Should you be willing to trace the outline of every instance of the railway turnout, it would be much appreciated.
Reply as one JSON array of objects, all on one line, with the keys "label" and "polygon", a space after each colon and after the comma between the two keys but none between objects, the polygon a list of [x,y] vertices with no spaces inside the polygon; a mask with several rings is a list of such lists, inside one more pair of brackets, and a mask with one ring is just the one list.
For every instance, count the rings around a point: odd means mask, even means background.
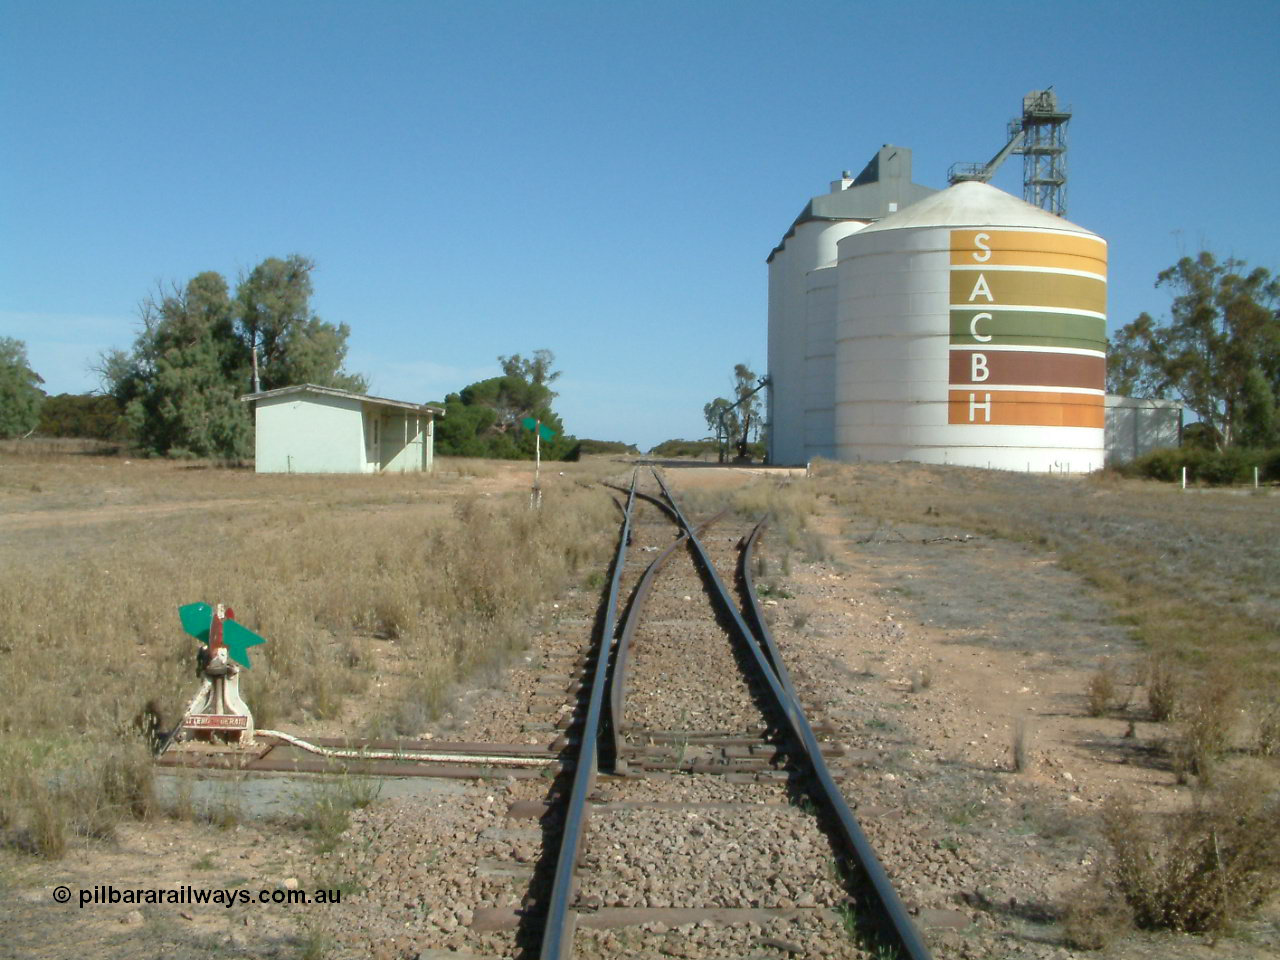
[{"label": "railway turnout", "polygon": [[[639,471],[632,477],[595,650],[581,663],[586,708],[575,715],[576,744],[572,784],[544,816],[563,820],[545,912],[531,908],[526,919],[542,925],[540,955],[544,960],[631,955],[671,928],[697,923],[689,956],[745,956],[762,947],[789,954],[929,958],[929,952],[826,764],[841,747],[820,739],[830,728],[809,719],[771,632],[752,574],[753,558],[768,518],[748,528],[725,512],[694,526],[655,468],[656,491],[643,491]],[[720,570],[734,570],[740,595],[726,585]],[[749,942],[747,926],[777,934]]]}]

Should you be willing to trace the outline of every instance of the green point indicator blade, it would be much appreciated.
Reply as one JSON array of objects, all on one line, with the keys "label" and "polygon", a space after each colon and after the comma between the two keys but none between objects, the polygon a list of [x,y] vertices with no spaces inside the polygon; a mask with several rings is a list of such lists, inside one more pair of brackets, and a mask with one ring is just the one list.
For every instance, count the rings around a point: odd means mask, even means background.
[{"label": "green point indicator blade", "polygon": [[223,625],[223,642],[227,649],[229,658],[240,664],[247,669],[251,667],[248,651],[249,647],[265,644],[265,639],[233,620],[224,620]]},{"label": "green point indicator blade", "polygon": [[556,434],[554,430],[544,425],[544,426],[539,427],[539,432],[543,440],[548,441],[552,440]]},{"label": "green point indicator blade", "polygon": [[198,602],[179,606],[178,611],[180,619],[184,632],[203,643],[207,643],[213,615],[212,607],[208,603]]},{"label": "green point indicator blade", "polygon": [[526,417],[521,420],[522,427],[527,430],[533,431],[537,425],[537,422],[534,418]]}]

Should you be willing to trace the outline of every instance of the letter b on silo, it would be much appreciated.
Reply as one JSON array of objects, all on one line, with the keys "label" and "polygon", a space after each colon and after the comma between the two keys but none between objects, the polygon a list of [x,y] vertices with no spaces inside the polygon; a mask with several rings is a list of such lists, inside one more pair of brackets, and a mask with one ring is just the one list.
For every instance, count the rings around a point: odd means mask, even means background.
[{"label": "letter b on silo", "polygon": [[986,381],[990,374],[986,355],[979,353],[973,353],[971,356],[971,381],[976,383]]}]

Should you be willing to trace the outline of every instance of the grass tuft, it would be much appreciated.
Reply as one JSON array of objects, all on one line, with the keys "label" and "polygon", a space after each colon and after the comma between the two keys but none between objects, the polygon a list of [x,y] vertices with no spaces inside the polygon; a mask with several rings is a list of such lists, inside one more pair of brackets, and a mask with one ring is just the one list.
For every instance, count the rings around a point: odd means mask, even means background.
[{"label": "grass tuft", "polygon": [[1015,724],[1012,737],[1011,750],[1012,770],[1016,773],[1021,773],[1030,770],[1031,765],[1030,744],[1030,732],[1028,722],[1023,718],[1019,718]]}]

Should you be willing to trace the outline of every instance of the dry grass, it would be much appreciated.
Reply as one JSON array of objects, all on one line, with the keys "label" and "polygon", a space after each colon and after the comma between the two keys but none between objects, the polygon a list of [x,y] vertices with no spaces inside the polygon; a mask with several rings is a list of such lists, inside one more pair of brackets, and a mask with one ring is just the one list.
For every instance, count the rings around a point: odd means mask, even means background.
[{"label": "dry grass", "polygon": [[[106,833],[119,817],[145,815],[151,806],[146,744],[135,721],[150,700],[171,725],[193,692],[195,642],[181,634],[175,607],[196,600],[227,603],[269,643],[255,651],[243,688],[260,727],[342,716],[349,699],[367,689],[379,667],[374,647],[391,644],[407,678],[395,709],[379,724],[412,735],[445,706],[453,684],[500,663],[521,646],[534,608],[606,557],[617,514],[606,496],[579,485],[609,466],[564,464],[566,476],[544,481],[544,508],[532,513],[523,494],[474,496],[458,476],[263,477],[247,472],[42,452],[0,464],[0,523],[22,521],[0,549],[11,573],[0,582],[0,732],[0,827],[9,841],[57,857],[70,835]],[[66,509],[104,516],[66,523]]]}]

